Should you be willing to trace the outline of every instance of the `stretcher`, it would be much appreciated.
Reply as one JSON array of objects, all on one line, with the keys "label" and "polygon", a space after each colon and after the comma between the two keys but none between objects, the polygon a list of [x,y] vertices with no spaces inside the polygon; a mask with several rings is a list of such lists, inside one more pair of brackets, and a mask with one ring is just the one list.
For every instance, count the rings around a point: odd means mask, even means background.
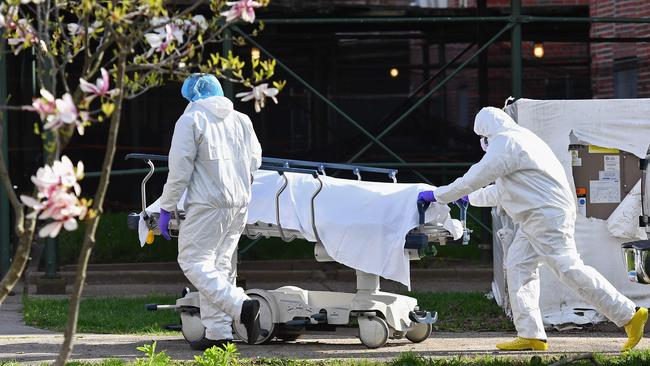
[{"label": "stretcher", "polygon": [[[388,340],[405,338],[415,343],[425,341],[431,334],[433,325],[437,320],[437,313],[419,309],[416,298],[380,291],[380,276],[356,270],[356,293],[305,290],[294,286],[285,286],[274,290],[250,289],[246,291],[247,295],[260,301],[262,333],[255,344],[263,344],[275,339],[291,342],[307,331],[332,330],[357,323],[361,342],[370,349],[384,346]],[[320,262],[330,262],[335,261],[328,254],[320,239],[315,208],[316,199],[323,189],[322,177],[332,170],[351,172],[358,180],[362,179],[361,173],[385,174],[391,182],[397,183],[397,171],[391,169],[269,158],[263,158],[261,170],[274,171],[285,180],[275,195],[275,222],[257,222],[247,224],[243,234],[252,239],[278,237],[286,242],[306,238],[301,231],[282,227],[280,197],[287,187],[287,173],[311,175],[318,183],[311,197],[311,224],[315,238],[314,247],[315,259]],[[441,223],[433,222],[425,223],[425,214],[429,204],[422,202],[413,203],[417,205],[419,225],[408,233],[404,240],[404,250],[410,260],[419,260],[430,252],[433,243],[445,244],[454,237]],[[189,343],[201,339],[205,331],[200,319],[200,306],[198,293],[185,289],[175,305],[148,304],[147,310],[173,309],[180,313],[182,335]],[[144,222],[149,232],[148,237],[161,234],[158,228],[158,213],[148,208],[146,200],[146,184],[154,172],[154,161],[167,161],[167,156],[143,154],[130,154],[125,158],[144,160],[151,169],[141,183],[142,212],[129,214],[128,227],[137,230]],[[185,213],[178,210],[173,212],[169,227],[171,235],[177,236]],[[236,335],[241,339],[246,339],[246,329],[235,319],[233,326]],[[467,245],[470,233],[463,220],[463,243]],[[460,210],[462,218],[466,217],[467,206],[461,206]]]}]

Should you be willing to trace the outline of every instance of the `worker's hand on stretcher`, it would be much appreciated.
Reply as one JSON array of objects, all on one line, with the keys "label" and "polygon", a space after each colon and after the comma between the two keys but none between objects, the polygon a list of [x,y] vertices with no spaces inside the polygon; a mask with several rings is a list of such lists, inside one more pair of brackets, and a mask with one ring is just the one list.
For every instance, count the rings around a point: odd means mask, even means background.
[{"label": "worker's hand on stretcher", "polygon": [[[419,193],[418,197],[418,201],[423,201],[428,203],[432,203],[437,201],[435,196],[435,192],[430,190],[428,191],[423,191]],[[466,195],[453,202],[457,205],[460,206],[465,206],[469,205],[469,199],[467,195]]]},{"label": "worker's hand on stretcher", "polygon": [[427,190],[429,191],[423,191],[419,193],[418,197],[418,201],[423,201],[429,203],[437,202],[436,201],[435,195],[433,191]]},{"label": "worker's hand on stretcher", "polygon": [[158,226],[162,236],[167,240],[171,240],[171,237],[169,233],[169,224],[171,217],[171,213],[161,208],[160,210],[160,214],[158,224]]}]

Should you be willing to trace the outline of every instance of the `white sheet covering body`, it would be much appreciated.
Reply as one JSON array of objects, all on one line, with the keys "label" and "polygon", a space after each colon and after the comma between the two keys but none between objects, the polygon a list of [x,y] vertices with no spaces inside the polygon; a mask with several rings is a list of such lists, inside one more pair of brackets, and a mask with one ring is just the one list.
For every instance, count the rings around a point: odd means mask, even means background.
[{"label": "white sheet covering body", "polygon": [[[519,124],[531,130],[549,145],[564,167],[571,186],[575,187],[572,174],[571,156],[569,149],[571,131],[581,141],[595,145],[621,149],[645,158],[650,142],[650,99],[594,100],[568,100],[546,101],[521,99],[509,106],[506,110]],[[578,252],[585,263],[593,267],[606,277],[617,289],[640,306],[650,306],[650,290],[648,286],[632,283],[627,279],[621,253],[621,244],[631,240],[614,237],[608,229],[607,221],[593,218],[587,218],[579,214],[576,221],[575,238]],[[543,265],[540,271],[541,283],[540,307],[545,325],[555,325],[569,323],[588,323],[604,320],[604,318],[584,309],[591,309],[575,293],[567,288]]]},{"label": "white sheet covering body", "polygon": [[[320,176],[324,186],[315,200],[315,215],[318,234],[329,256],[338,262],[355,269],[374,274],[399,282],[410,288],[410,269],[408,257],[404,250],[405,237],[409,230],[418,226],[417,196],[420,191],[435,188],[425,184],[380,183]],[[280,197],[280,222],[283,228],[299,230],[308,241],[316,241],[312,224],[311,200],[319,185],[313,176],[305,174],[284,173],[288,180],[287,187]],[[278,173],[270,171],[257,171],[254,175],[251,201],[249,205],[248,223],[262,222],[276,225],[276,194],[285,181]],[[432,204],[426,215],[426,223],[433,222],[440,224],[457,239],[462,236],[463,228],[459,221],[451,219],[448,205]],[[159,202],[156,201],[146,209],[150,213],[159,211]],[[140,240],[142,244],[146,235],[146,228],[141,220]]]}]

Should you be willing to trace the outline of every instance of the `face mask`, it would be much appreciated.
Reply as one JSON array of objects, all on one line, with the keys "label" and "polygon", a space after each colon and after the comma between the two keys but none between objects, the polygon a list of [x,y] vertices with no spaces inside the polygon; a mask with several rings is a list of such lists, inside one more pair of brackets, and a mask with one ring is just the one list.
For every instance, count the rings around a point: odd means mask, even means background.
[{"label": "face mask", "polygon": [[486,153],[488,146],[488,141],[487,137],[481,137],[480,140],[481,147]]}]

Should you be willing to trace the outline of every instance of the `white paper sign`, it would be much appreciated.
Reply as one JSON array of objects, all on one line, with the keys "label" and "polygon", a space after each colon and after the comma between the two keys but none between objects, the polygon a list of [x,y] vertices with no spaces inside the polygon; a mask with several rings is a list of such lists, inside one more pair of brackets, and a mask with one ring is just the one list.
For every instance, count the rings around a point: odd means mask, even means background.
[{"label": "white paper sign", "polygon": [[605,155],[604,158],[604,170],[607,171],[615,171],[619,172],[620,170],[620,156],[618,155]]},{"label": "white paper sign", "polygon": [[600,180],[590,180],[590,189],[589,193],[590,203],[618,203],[621,201],[620,190],[620,184],[618,181]]},{"label": "white paper sign", "polygon": [[612,181],[620,181],[620,175],[619,171],[599,171],[599,180]]},{"label": "white paper sign", "polygon": [[572,166],[582,166],[582,160],[579,156],[579,154],[578,150],[570,150],[571,157],[572,161]]}]

